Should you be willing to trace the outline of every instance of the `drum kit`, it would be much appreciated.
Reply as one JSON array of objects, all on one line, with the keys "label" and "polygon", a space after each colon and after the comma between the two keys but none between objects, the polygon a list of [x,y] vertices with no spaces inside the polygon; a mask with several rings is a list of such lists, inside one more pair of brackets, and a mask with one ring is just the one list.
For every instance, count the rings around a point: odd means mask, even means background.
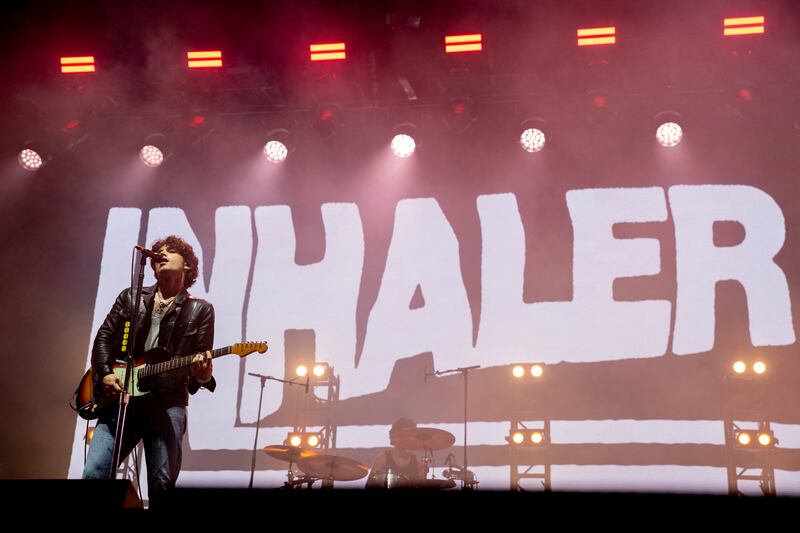
[{"label": "drum kit", "polygon": [[[412,479],[392,471],[373,472],[368,486],[386,488],[444,489],[455,487],[457,479],[471,479],[475,484],[473,472],[452,465],[452,453],[448,457],[448,468],[443,474],[446,479],[438,479],[432,474],[433,452],[449,448],[455,443],[455,436],[449,432],[434,428],[416,427],[393,432],[392,439],[394,445],[409,451],[423,452],[422,461],[424,465],[425,479]],[[268,445],[262,450],[272,457],[288,463],[287,480],[282,487],[290,489],[305,486],[310,489],[316,481],[321,481],[323,486],[332,486],[333,482],[355,481],[365,477],[370,473],[367,466],[347,457],[320,453],[316,451],[292,446],[280,445]]]}]

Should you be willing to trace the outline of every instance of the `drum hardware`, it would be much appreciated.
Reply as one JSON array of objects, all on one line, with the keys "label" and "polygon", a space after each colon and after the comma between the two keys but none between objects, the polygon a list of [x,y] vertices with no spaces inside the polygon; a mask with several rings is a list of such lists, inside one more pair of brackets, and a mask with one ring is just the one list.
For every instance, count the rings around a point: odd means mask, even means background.
[{"label": "drum hardware", "polygon": [[313,484],[313,480],[309,482],[308,477],[304,475],[296,477],[292,467],[302,458],[319,454],[314,451],[291,446],[283,445],[268,445],[262,450],[270,456],[289,463],[287,474],[287,480],[284,484],[284,488],[294,488],[294,486],[308,482]]},{"label": "drum hardware", "polygon": [[[264,388],[267,380],[271,380],[290,385],[304,385],[306,389],[306,393],[308,393],[308,382],[304,383],[298,383],[293,380],[285,380],[256,373],[248,372],[248,375],[260,378],[260,390],[257,417],[256,418],[256,430],[252,454],[251,471],[248,489],[253,489],[254,474],[256,459],[256,451],[258,443],[258,435],[260,427],[261,412]],[[288,476],[291,483],[291,461]]]},{"label": "drum hardware", "polygon": [[434,371],[429,374],[427,366],[425,372],[425,381],[427,384],[427,378],[433,376],[439,376],[459,372],[463,375],[464,383],[464,431],[463,454],[463,467],[459,467],[465,472],[461,480],[462,484],[461,488],[465,490],[474,488],[477,483],[474,479],[474,474],[472,474],[473,481],[467,482],[467,473],[471,473],[467,468],[468,463],[467,458],[467,450],[468,446],[467,433],[468,411],[467,405],[468,395],[468,371],[480,368],[480,365],[472,366],[440,371]]},{"label": "drum hardware", "polygon": [[475,473],[454,463],[455,457],[451,452],[445,461],[448,468],[442,472],[443,477],[449,480],[461,480],[463,488],[472,489],[479,483],[476,479]]}]

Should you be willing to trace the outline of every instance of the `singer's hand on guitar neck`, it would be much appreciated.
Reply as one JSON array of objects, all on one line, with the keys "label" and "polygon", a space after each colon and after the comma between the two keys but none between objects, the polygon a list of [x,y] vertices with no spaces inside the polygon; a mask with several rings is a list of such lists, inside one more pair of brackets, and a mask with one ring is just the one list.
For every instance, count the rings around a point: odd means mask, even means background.
[{"label": "singer's hand on guitar neck", "polygon": [[115,373],[110,373],[103,377],[101,384],[102,384],[103,392],[111,397],[114,397],[122,392],[122,383],[119,377]]},{"label": "singer's hand on guitar neck", "polygon": [[195,355],[192,360],[192,371],[197,381],[202,384],[211,380],[213,370],[212,367],[212,351],[207,351],[202,354]]}]

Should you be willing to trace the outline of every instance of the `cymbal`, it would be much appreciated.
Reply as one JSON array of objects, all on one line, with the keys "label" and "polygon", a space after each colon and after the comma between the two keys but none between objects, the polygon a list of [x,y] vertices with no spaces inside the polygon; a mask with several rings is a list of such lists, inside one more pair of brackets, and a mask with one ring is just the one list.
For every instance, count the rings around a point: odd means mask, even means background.
[{"label": "cymbal", "polygon": [[264,452],[273,457],[287,462],[296,463],[301,459],[305,457],[309,457],[319,455],[317,452],[311,450],[307,450],[292,446],[280,445],[269,445],[263,448]]},{"label": "cymbal", "polygon": [[352,459],[341,456],[314,454],[316,455],[304,457],[299,459],[298,464],[302,471],[308,475],[320,479],[330,479],[338,481],[352,481],[360,479],[366,476],[369,470],[368,467]]},{"label": "cymbal", "polygon": [[405,449],[415,451],[423,451],[427,449],[436,451],[451,447],[455,441],[455,436],[448,432],[440,429],[432,428],[419,427],[406,429],[396,431],[390,434],[391,441],[396,445]]}]

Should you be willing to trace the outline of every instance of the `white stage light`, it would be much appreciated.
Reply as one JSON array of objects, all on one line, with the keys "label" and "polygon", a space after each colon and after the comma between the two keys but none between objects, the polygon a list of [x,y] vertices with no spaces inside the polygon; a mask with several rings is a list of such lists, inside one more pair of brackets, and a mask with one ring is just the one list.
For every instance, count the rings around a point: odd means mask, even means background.
[{"label": "white stage light", "polygon": [[665,122],[658,127],[656,133],[656,137],[659,144],[665,147],[673,147],[680,143],[682,138],[682,128],[677,122]]},{"label": "white stage light", "polygon": [[415,140],[410,135],[404,134],[396,134],[391,141],[391,149],[395,155],[402,158],[406,158],[410,156],[414,153],[416,145]]}]

